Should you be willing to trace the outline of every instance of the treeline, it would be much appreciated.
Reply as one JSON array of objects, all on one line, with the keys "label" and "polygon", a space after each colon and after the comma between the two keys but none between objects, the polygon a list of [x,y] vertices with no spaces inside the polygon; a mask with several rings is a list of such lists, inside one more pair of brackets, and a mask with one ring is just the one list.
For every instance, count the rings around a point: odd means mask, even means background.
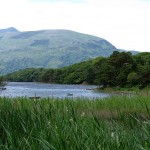
[{"label": "treeline", "polygon": [[138,86],[139,88],[143,88],[147,86],[150,86],[150,54],[149,52],[145,52],[137,54],[138,55],[133,55],[129,52],[122,52],[114,51],[112,55],[111,56],[107,58],[101,57],[91,60],[76,64],[72,65],[71,66],[59,69],[45,69],[41,68],[35,69],[32,68],[18,71],[7,75],[5,76],[8,81],[23,82],[45,82],[50,83],[71,84],[84,84],[82,83],[91,84],[101,85],[104,87],[129,87]]}]

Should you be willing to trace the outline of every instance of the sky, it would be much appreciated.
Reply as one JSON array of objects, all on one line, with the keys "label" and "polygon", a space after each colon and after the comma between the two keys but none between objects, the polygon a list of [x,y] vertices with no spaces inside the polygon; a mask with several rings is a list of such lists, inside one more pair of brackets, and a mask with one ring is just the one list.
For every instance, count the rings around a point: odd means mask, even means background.
[{"label": "sky", "polygon": [[150,0],[0,0],[0,29],[2,29],[10,27],[14,27],[21,31],[27,31],[47,29],[64,29],[71,30],[100,37],[105,39],[111,43],[116,47],[120,49],[132,50],[145,51],[150,51]]}]

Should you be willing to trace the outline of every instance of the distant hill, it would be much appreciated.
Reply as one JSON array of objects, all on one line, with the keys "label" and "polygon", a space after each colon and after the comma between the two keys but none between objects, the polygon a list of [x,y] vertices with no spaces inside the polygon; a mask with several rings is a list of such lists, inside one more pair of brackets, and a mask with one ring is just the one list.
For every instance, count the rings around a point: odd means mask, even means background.
[{"label": "distant hill", "polygon": [[114,46],[106,40],[102,38],[67,30],[45,30],[33,31],[21,32],[16,29],[12,27],[10,28],[0,30],[0,74],[4,74],[27,68],[42,68],[40,67],[49,68],[58,68],[66,66],[86,60],[100,56],[104,56],[106,57],[111,55],[114,50],[117,50],[115,46]]},{"label": "distant hill", "polygon": [[[135,55],[139,53],[139,51],[134,50],[130,50],[129,52],[130,52],[133,54],[131,55]],[[129,50],[119,49],[118,49],[118,51],[122,52],[126,52]]]},{"label": "distant hill", "polygon": [[12,27],[4,29],[0,29],[0,34],[8,33],[13,32],[19,32],[16,28]]}]

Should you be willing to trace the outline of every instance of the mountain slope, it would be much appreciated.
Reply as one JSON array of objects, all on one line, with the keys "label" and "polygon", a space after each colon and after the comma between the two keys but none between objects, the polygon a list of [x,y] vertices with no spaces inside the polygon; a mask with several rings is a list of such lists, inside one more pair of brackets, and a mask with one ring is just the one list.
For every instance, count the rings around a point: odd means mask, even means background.
[{"label": "mountain slope", "polygon": [[0,34],[8,33],[9,31],[9,33],[12,32],[19,32],[16,28],[12,27],[4,29],[0,29]]},{"label": "mountain slope", "polygon": [[21,32],[14,28],[10,28],[6,29],[0,30],[0,73],[1,74],[9,73],[20,69],[29,68],[38,68],[42,67],[47,68],[58,68],[70,65],[79,62],[100,56],[109,56],[115,50],[117,50],[113,45],[104,39],[98,37],[67,30],[45,30],[35,31]]}]

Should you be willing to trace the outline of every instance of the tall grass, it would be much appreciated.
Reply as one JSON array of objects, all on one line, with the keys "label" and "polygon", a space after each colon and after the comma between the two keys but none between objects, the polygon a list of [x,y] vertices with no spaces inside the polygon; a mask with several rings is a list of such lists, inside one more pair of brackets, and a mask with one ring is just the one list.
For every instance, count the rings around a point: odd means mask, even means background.
[{"label": "tall grass", "polygon": [[0,149],[3,150],[149,150],[150,148],[150,98],[142,96],[143,97],[137,97],[135,96],[131,97],[125,96],[127,97],[115,97],[107,98],[102,100],[98,99],[94,100],[89,100],[78,98],[74,100],[70,99],[55,99],[51,98],[36,100],[32,100],[25,98],[0,98]]}]

